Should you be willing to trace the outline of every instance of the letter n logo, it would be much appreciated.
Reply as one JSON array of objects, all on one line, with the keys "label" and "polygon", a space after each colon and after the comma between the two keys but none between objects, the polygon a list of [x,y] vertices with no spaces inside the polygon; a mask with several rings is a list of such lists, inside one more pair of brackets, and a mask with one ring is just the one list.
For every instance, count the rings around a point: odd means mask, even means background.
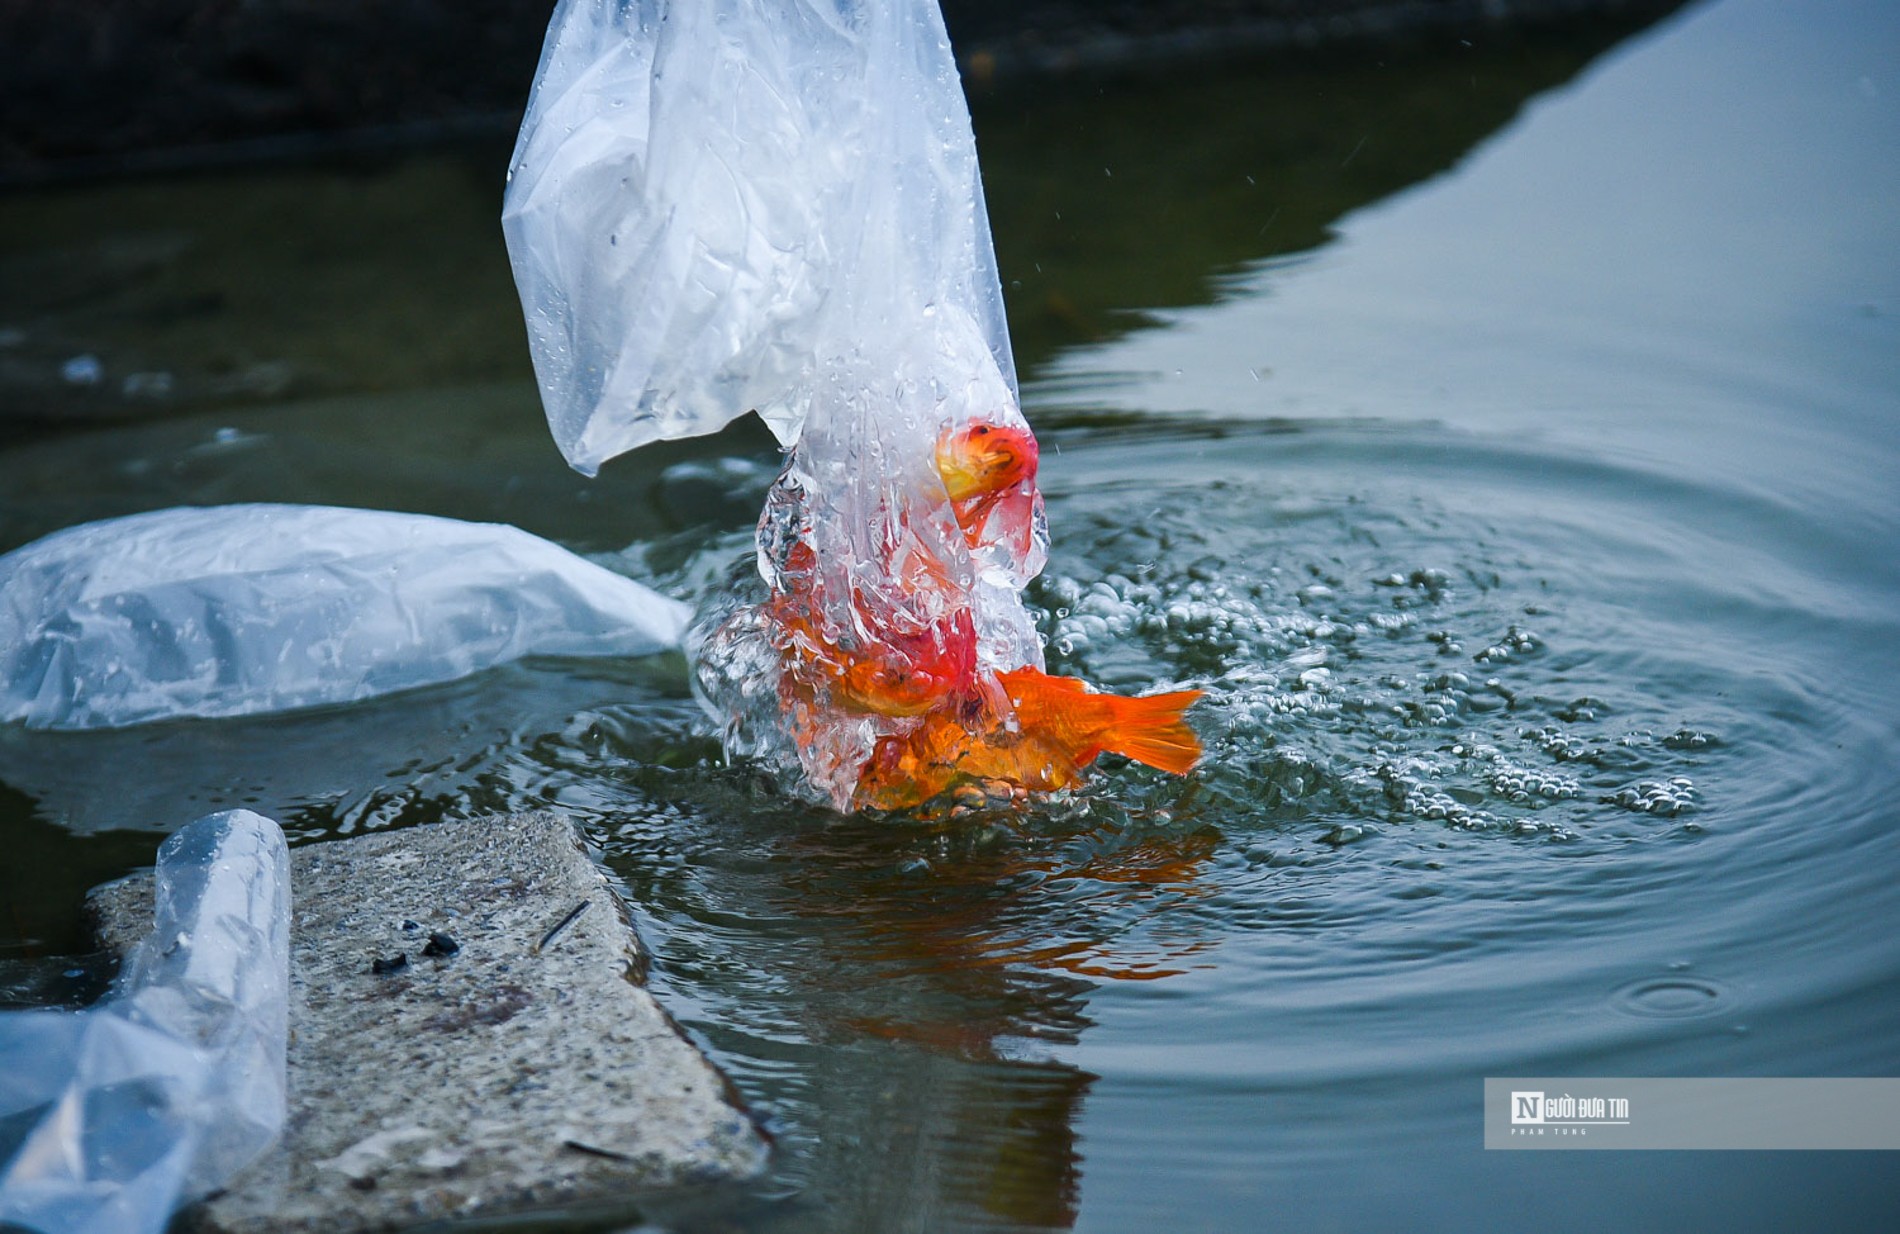
[{"label": "letter n logo", "polygon": [[1511,1091],[1511,1115],[1510,1120],[1513,1125],[1524,1124],[1542,1124],[1544,1120],[1544,1093],[1540,1091],[1515,1091]]}]

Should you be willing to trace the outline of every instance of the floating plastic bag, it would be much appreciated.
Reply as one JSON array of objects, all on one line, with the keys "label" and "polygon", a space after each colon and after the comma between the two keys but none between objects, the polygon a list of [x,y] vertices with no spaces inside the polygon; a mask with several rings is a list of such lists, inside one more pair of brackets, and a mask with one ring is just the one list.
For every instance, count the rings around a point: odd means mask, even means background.
[{"label": "floating plastic bag", "polygon": [[177,1204],[210,1193],[262,1153],[280,1133],[284,1122],[290,902],[287,847],[277,824],[247,810],[208,815],[175,833],[158,850],[154,931],[132,952],[108,998],[88,1010],[0,1013],[0,1017],[0,1221],[60,1234],[157,1234]]},{"label": "floating plastic bag", "polygon": [[449,680],[526,655],[641,655],[677,646],[690,612],[684,606],[517,528],[409,514],[292,505],[238,505],[166,510],[68,528],[0,557],[0,721],[50,729],[101,728],[186,716],[231,716],[342,702]]}]

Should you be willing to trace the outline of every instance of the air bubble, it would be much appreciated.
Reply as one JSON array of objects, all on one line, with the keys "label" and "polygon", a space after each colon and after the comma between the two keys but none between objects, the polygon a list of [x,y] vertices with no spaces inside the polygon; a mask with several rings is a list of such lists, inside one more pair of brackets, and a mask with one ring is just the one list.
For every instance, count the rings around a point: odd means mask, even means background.
[{"label": "air bubble", "polygon": [[1671,817],[1693,808],[1696,804],[1697,792],[1692,782],[1683,776],[1666,781],[1644,781],[1600,799],[1635,812]]}]

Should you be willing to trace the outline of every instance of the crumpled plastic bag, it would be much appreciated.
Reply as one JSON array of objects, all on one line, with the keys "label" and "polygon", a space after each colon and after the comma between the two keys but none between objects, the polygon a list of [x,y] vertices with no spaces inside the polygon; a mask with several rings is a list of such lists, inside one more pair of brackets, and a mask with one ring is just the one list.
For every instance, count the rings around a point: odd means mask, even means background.
[{"label": "crumpled plastic bag", "polygon": [[1015,379],[969,118],[948,40],[933,0],[561,0],[553,17],[510,171],[502,218],[550,426],[568,462],[590,476],[607,459],[652,440],[708,433],[755,408],[789,447],[838,361],[859,355],[878,365],[931,356],[944,340],[943,375],[978,382],[1015,404]]},{"label": "crumpled plastic bag", "polygon": [[342,508],[263,504],[165,510],[71,527],[0,557],[0,720],[45,729],[103,728],[188,716],[232,716],[351,701],[457,678],[525,655],[634,656],[676,647],[691,613],[685,606],[517,528],[418,515]]},{"label": "crumpled plastic bag", "polygon": [[177,1204],[213,1192],[265,1150],[281,1132],[285,1116],[290,892],[286,841],[275,822],[244,809],[205,816],[174,834],[158,849],[154,930],[129,956],[112,991],[100,1004],[82,1011],[45,1010],[0,1014],[0,1209],[0,1221],[60,1234],[158,1234]]},{"label": "crumpled plastic bag", "polygon": [[[784,769],[789,784],[848,809],[859,774],[879,742],[915,730],[923,713],[907,703],[898,714],[843,702],[827,683],[866,666],[892,679],[974,659],[995,696],[994,672],[1042,662],[1041,645],[1019,592],[1042,567],[1048,538],[1031,470],[1022,481],[1007,534],[984,538],[959,526],[933,455],[948,433],[981,423],[1029,435],[1021,414],[970,121],[935,0],[563,0],[555,13],[511,167],[503,220],[548,419],[567,461],[584,473],[649,440],[705,433],[755,409],[792,453],[760,521],[758,567],[767,596],[728,593],[696,625],[690,646],[700,697],[725,730],[727,748]],[[958,708],[951,696],[916,707]]]}]

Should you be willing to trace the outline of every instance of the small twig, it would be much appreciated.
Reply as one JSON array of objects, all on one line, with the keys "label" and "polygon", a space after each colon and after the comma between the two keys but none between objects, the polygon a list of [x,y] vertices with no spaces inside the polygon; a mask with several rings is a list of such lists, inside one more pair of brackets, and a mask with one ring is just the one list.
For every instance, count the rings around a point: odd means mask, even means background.
[{"label": "small twig", "polygon": [[547,932],[533,948],[533,954],[539,954],[592,904],[590,899],[581,902]]},{"label": "small twig", "polygon": [[590,1145],[571,1139],[563,1140],[563,1146],[567,1148],[584,1154],[617,1161],[631,1163],[636,1159],[622,1153]]}]

